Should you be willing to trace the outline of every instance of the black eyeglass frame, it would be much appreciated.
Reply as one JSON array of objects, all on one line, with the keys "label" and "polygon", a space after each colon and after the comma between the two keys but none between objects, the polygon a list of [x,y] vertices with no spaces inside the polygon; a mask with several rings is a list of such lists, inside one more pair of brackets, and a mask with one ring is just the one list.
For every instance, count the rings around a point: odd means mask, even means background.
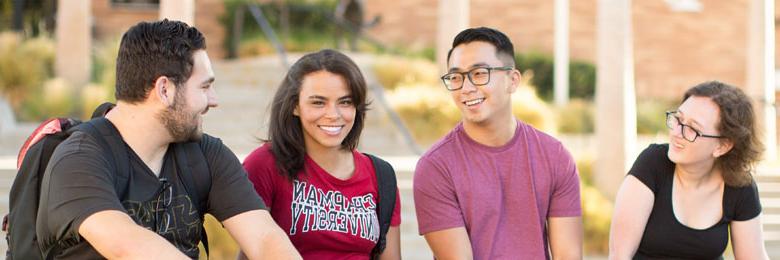
[{"label": "black eyeglass frame", "polygon": [[[514,69],[513,67],[509,66],[503,66],[501,67],[477,67],[472,69],[465,72],[450,72],[440,77],[447,90],[451,91],[455,91],[463,88],[464,83],[465,85],[465,80],[463,80],[458,88],[453,88],[449,85],[447,83],[446,77],[455,74],[459,74],[470,81],[474,86],[480,86],[485,85],[490,83],[491,75],[493,70],[506,71],[510,71]],[[482,84],[475,84],[471,76],[471,73],[480,69],[488,69],[488,78],[486,82]]]},{"label": "black eyeglass frame", "polygon": [[[693,142],[699,137],[714,138],[725,138],[725,136],[707,135],[700,132],[694,128],[689,125],[683,124],[680,119],[680,118],[675,115],[680,111],[674,110],[665,112],[666,116],[666,127],[673,130],[675,126],[669,124],[669,116],[674,117],[680,127],[680,134],[686,141]],[[693,140],[689,140],[684,133],[685,127],[690,128],[695,134]]]}]

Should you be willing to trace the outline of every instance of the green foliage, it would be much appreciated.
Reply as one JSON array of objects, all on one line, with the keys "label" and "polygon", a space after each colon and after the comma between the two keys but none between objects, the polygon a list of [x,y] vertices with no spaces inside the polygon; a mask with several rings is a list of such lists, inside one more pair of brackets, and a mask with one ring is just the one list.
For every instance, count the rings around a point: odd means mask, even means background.
[{"label": "green foliage", "polygon": [[584,246],[585,254],[590,255],[598,254],[603,255],[607,254],[608,250],[609,233],[613,208],[613,203],[602,194],[593,184],[593,169],[592,171],[593,160],[589,158],[577,160],[577,167],[580,174],[581,184],[581,195],[583,214],[584,236]]},{"label": "green foliage", "polygon": [[54,63],[55,53],[53,40],[45,37],[39,37],[25,40],[17,34],[6,32],[0,34],[0,90],[5,98],[7,98],[18,119],[24,121],[40,121],[50,117],[79,115],[85,119],[89,117],[94,108],[102,102],[113,101],[115,78],[115,67],[119,44],[118,39],[98,44],[93,53],[92,83],[84,87],[74,86],[62,78],[54,78]]},{"label": "green foliage", "polygon": [[[558,120],[559,126],[558,130],[562,133],[579,134],[589,134],[594,132],[595,128],[595,104],[590,101],[579,99],[572,99],[566,106],[558,110]],[[653,99],[655,100],[640,100],[637,104],[636,115],[637,133],[643,135],[654,135],[667,131],[664,118],[665,114],[664,112],[675,108],[675,102]]]},{"label": "green foliage", "polygon": [[[326,48],[332,48],[333,39],[331,36],[313,32],[303,31],[297,31],[290,34],[290,36],[282,40],[282,44],[286,52],[311,52]],[[255,37],[255,38],[243,40],[239,46],[237,52],[237,57],[249,57],[263,55],[275,54],[276,52],[275,46],[267,39],[260,36]]]},{"label": "green foliage", "polygon": [[388,91],[388,100],[391,105],[399,115],[418,143],[428,146],[444,135],[456,125],[460,119],[460,113],[451,100],[449,93],[442,87],[438,88],[432,85],[427,85],[419,83],[407,83],[398,86],[392,90]]},{"label": "green foliage", "polygon": [[557,130],[557,124],[555,114],[552,109],[544,100],[540,99],[532,88],[528,86],[520,86],[512,96],[512,112],[515,117],[524,122],[533,126],[538,129],[547,133],[554,134]]},{"label": "green foliage", "polygon": [[578,98],[576,99],[572,99],[563,107],[558,109],[558,129],[560,133],[575,134],[590,134],[594,132],[595,127],[594,106],[592,102]]},{"label": "green foliage", "polygon": [[428,86],[444,88],[438,77],[439,70],[435,64],[429,60],[404,58],[396,56],[382,56],[377,58],[372,67],[375,76],[385,89],[391,90],[401,85],[407,85],[416,83],[420,83]]},{"label": "green foliage", "polygon": [[24,101],[21,105],[21,109],[17,110],[19,114],[19,119],[30,121],[40,121],[46,118],[53,117],[67,117],[72,115],[74,111],[76,102],[75,90],[71,84],[65,80],[60,78],[53,78],[43,83],[42,87],[33,89],[28,95],[30,98]]},{"label": "green foliage", "polygon": [[[269,23],[286,47],[301,47],[286,49],[290,51],[311,51],[326,47],[331,47],[335,42],[333,36],[336,27],[329,18],[334,12],[337,0],[321,0],[317,1],[305,0],[289,0],[287,1],[275,1],[267,3],[258,4]],[[256,1],[246,0],[225,0],[226,13],[219,19],[227,34],[224,48],[233,53],[240,53],[239,50],[230,50],[234,47],[233,26],[237,10],[249,3],[256,3]],[[242,33],[239,48],[246,42],[256,45],[260,42],[270,45],[263,31],[247,8],[245,8],[242,23]],[[288,9],[289,32],[285,32],[281,27],[282,11],[285,4]],[[264,52],[258,52],[263,55],[267,49],[274,52],[273,48],[263,48]],[[243,54],[257,53],[244,51]]]},{"label": "green foliage", "polygon": [[[535,86],[539,95],[546,101],[551,101],[553,98],[554,74],[554,59],[549,55],[538,52],[530,52],[528,53],[520,53],[515,55],[516,67],[521,71],[525,71],[529,70],[533,72],[534,77],[531,85]],[[595,89],[596,69],[594,65],[583,61],[571,61],[569,67],[569,73],[570,97],[575,98],[582,98],[588,100],[593,100]]]},{"label": "green foliage", "polygon": [[581,192],[583,214],[584,234],[584,245],[585,253],[589,255],[596,254],[606,254],[608,250],[609,232],[613,207],[613,203],[606,198],[598,189],[593,186],[583,186]]},{"label": "green foliage", "polygon": [[[51,34],[54,30],[54,21],[56,12],[55,7],[57,1],[51,0],[23,0],[24,6],[21,15],[22,20],[21,29],[23,35],[35,37]],[[13,29],[14,8],[16,0],[0,0],[0,31],[9,30]]]},{"label": "green foliage", "polygon": [[665,111],[671,110],[676,107],[675,103],[670,101],[657,100],[639,100],[637,103],[637,133],[641,134],[654,135],[668,130],[665,124]]},{"label": "green foliage", "polygon": [[11,106],[17,113],[18,118],[24,120],[32,119],[27,116],[38,114],[34,112],[28,113],[19,113],[24,107],[29,107],[31,104],[23,104],[27,101],[34,103],[36,98],[33,94],[40,92],[44,82],[52,77],[54,64],[54,43],[50,38],[41,37],[25,40],[17,34],[9,32],[4,32],[0,34],[0,90]]},{"label": "green foliage", "polygon": [[[117,38],[99,43],[92,54],[93,63],[92,82],[90,90],[84,89],[82,93],[82,98],[85,98],[84,102],[91,101],[97,101],[97,99],[102,97],[102,101],[98,105],[103,102],[116,100],[114,98],[116,79],[116,60],[118,55],[120,40]],[[85,107],[84,113],[91,113],[94,108]],[[92,94],[85,92],[95,92]]]}]

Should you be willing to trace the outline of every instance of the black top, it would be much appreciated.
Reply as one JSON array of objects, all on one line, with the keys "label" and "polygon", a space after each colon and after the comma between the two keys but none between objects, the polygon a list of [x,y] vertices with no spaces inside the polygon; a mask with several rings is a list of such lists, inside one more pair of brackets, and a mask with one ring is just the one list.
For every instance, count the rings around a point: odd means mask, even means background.
[{"label": "black top", "polygon": [[722,206],[723,210],[723,215],[720,221],[706,229],[696,229],[686,226],[679,222],[674,214],[672,204],[672,188],[675,165],[667,156],[668,144],[652,144],[641,153],[632,167],[628,174],[633,175],[653,191],[655,198],[653,208],[648,220],[638,249],[634,259],[721,259],[727,245],[729,238],[728,228],[731,221],[743,221],[752,219],[760,214],[761,206],[755,182],[745,187],[734,187],[726,185],[724,189]]},{"label": "black top", "polygon": [[[191,200],[178,174],[191,174],[189,169],[177,169],[172,148],[166,153],[159,179],[131,149],[127,147],[131,171],[127,183],[128,187],[125,196],[119,199],[114,182],[114,170],[106,158],[110,153],[106,154],[93,136],[83,132],[76,132],[56,148],[41,185],[41,202],[37,227],[39,242],[48,243],[62,239],[64,246],[55,259],[98,259],[103,258],[91,245],[78,234],[78,230],[83,221],[92,214],[106,210],[118,210],[126,213],[139,225],[158,233],[191,258],[197,258],[199,253],[197,245],[200,239],[202,214],[209,213],[221,222],[233,216],[247,211],[266,208],[251,185],[241,164],[232,152],[218,139],[204,134],[199,144],[208,163],[212,182],[209,194],[199,196],[207,201],[206,212],[198,212],[197,203]],[[167,229],[161,226],[168,222]],[[165,191],[169,185],[171,190]]]}]

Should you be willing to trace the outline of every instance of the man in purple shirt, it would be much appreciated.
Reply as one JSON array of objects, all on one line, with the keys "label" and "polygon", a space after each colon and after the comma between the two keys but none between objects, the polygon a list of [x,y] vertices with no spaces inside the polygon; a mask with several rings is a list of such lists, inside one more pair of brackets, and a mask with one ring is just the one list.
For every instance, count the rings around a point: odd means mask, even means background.
[{"label": "man in purple shirt", "polygon": [[514,67],[513,45],[506,35],[494,29],[481,27],[464,30],[456,36],[448,56],[448,73],[441,77],[462,115],[462,122],[427,151],[418,162],[414,178],[414,198],[420,234],[424,236],[437,259],[550,259],[582,259],[582,224],[578,173],[570,154],[556,139],[516,119],[512,114],[511,95],[520,84],[521,74]]}]

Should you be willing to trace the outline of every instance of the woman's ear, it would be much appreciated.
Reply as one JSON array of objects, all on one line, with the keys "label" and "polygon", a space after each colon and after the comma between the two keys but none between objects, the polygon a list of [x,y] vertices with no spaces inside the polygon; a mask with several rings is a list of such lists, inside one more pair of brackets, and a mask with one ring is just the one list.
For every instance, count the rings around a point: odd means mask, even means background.
[{"label": "woman's ear", "polygon": [[717,158],[729,152],[733,147],[734,143],[729,139],[725,138],[721,139],[718,146],[713,152],[713,157]]}]

